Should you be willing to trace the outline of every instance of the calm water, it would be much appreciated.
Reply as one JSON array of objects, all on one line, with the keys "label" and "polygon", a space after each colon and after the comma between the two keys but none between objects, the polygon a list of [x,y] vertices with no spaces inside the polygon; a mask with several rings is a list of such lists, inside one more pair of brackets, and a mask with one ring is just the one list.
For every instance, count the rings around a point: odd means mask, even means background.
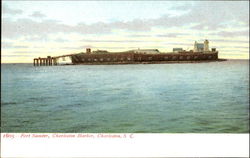
[{"label": "calm water", "polygon": [[181,133],[185,132],[192,133],[247,133],[249,130],[249,64],[248,60],[219,62],[192,64],[170,64],[148,65],[88,65],[39,67],[35,67],[31,64],[2,64],[1,101],[2,114],[1,117],[2,132],[66,132],[93,133],[98,132],[107,133],[111,132],[168,133]]}]

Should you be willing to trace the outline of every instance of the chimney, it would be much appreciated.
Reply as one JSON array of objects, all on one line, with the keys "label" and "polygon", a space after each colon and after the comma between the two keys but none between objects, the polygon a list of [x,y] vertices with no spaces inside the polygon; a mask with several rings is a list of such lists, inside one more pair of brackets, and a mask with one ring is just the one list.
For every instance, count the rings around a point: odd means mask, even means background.
[{"label": "chimney", "polygon": [[91,54],[91,49],[90,48],[86,48],[86,54]]}]

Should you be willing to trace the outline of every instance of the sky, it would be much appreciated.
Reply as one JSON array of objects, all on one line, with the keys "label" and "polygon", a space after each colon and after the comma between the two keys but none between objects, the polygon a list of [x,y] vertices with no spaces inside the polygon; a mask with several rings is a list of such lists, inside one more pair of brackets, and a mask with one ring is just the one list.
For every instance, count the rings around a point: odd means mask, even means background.
[{"label": "sky", "polygon": [[195,41],[202,42],[208,38],[210,48],[216,48],[219,52],[219,58],[238,59],[249,59],[249,1],[8,1],[2,1],[2,20],[1,63],[29,63],[33,62],[33,58],[68,54],[84,52],[86,48],[105,50],[113,52],[135,49],[157,49],[162,52],[171,52],[175,47],[182,48],[186,50],[192,50]]}]

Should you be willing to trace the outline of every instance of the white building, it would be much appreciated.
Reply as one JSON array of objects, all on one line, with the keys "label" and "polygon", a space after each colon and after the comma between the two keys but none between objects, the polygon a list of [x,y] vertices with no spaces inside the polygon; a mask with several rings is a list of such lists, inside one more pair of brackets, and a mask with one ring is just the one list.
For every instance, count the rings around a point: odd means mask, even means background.
[{"label": "white building", "polygon": [[204,52],[209,51],[209,41],[207,40],[205,40],[204,43],[197,43],[197,41],[195,41],[194,46],[194,52]]},{"label": "white building", "polygon": [[59,65],[63,64],[61,65],[68,64],[72,64],[72,62],[71,57],[67,56],[66,57],[62,57],[58,58],[57,62]]}]

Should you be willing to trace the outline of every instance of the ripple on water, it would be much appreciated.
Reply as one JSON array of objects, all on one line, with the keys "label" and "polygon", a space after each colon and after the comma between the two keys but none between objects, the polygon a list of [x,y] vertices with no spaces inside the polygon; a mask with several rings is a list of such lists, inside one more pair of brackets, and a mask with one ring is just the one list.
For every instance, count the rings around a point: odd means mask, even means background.
[{"label": "ripple on water", "polygon": [[13,65],[3,64],[1,88],[2,121],[4,126],[1,129],[5,132],[25,131],[68,132],[118,132],[155,133],[178,132],[211,133],[215,132],[232,133],[236,132],[241,133],[247,133],[249,130],[249,103],[248,99],[249,91],[249,61],[228,61],[222,62],[195,64],[169,64],[137,65],[67,66],[45,67],[35,67],[31,64],[19,64]]},{"label": "ripple on water", "polygon": [[1,102],[1,106],[14,105],[18,104],[18,102]]}]

